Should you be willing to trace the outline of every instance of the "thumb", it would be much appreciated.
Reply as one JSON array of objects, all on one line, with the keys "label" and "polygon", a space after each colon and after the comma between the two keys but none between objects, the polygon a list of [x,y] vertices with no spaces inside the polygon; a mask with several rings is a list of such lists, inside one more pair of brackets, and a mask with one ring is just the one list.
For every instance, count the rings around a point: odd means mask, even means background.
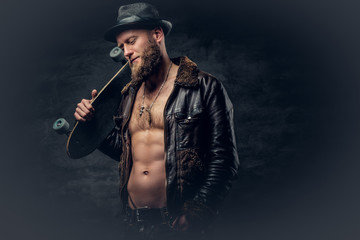
[{"label": "thumb", "polygon": [[92,97],[91,101],[92,100],[94,100],[94,99],[97,95],[97,90],[95,89],[93,89],[91,93]]}]

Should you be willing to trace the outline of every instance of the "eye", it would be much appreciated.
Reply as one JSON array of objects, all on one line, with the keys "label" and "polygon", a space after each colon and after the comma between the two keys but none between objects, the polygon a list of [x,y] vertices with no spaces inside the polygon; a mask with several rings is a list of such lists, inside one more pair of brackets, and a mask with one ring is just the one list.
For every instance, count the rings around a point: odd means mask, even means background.
[{"label": "eye", "polygon": [[136,38],[131,38],[128,43],[132,45],[136,42]]}]

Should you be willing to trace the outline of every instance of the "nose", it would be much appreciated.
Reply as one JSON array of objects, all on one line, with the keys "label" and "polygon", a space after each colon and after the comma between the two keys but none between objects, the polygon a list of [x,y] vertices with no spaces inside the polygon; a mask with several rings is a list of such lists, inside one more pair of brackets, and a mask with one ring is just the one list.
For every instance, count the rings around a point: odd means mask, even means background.
[{"label": "nose", "polygon": [[132,56],[133,52],[132,48],[128,45],[124,45],[124,50],[123,48],[125,58],[128,60],[132,59],[131,58],[131,54]]}]

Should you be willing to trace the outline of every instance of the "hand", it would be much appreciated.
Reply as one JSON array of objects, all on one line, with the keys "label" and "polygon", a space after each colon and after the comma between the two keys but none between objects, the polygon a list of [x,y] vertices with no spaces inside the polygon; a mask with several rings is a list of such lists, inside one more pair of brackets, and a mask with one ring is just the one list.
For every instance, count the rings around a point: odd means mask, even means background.
[{"label": "hand", "polygon": [[85,122],[92,119],[95,109],[92,107],[91,103],[97,95],[97,90],[95,89],[91,91],[92,99],[90,100],[86,99],[82,99],[80,103],[78,103],[74,115],[76,119],[76,120],[80,121]]},{"label": "hand", "polygon": [[189,228],[189,224],[187,220],[186,219],[186,215],[182,215],[182,216],[176,218],[174,222],[172,223],[172,227],[178,231],[179,231],[183,232],[188,230]]}]

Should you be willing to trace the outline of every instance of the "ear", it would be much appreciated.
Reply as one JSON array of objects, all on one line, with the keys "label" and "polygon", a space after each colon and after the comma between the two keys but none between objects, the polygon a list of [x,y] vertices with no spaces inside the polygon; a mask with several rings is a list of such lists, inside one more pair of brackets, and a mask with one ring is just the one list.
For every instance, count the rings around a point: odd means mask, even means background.
[{"label": "ear", "polygon": [[157,43],[159,43],[163,40],[164,36],[164,33],[162,28],[160,27],[156,27],[156,28],[152,30],[152,36]]}]

